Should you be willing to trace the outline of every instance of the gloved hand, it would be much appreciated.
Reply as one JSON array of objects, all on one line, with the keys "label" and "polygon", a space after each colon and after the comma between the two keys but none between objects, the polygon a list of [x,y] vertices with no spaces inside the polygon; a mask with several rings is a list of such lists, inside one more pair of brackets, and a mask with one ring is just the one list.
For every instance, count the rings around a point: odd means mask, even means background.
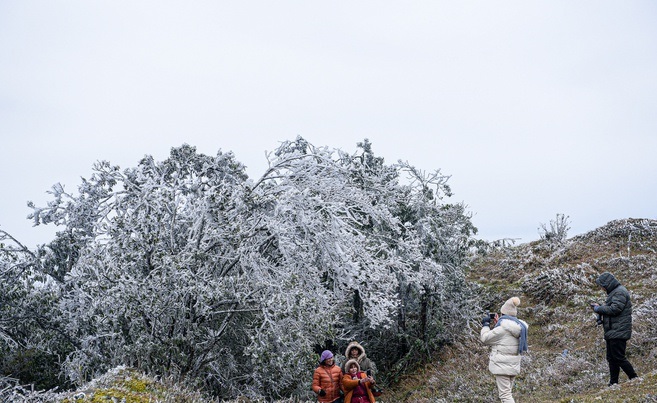
[{"label": "gloved hand", "polygon": [[491,319],[489,315],[487,315],[482,318],[482,326],[490,326]]},{"label": "gloved hand", "polygon": [[320,389],[319,394],[319,396],[323,396],[322,397],[326,395],[326,391],[322,389]]}]

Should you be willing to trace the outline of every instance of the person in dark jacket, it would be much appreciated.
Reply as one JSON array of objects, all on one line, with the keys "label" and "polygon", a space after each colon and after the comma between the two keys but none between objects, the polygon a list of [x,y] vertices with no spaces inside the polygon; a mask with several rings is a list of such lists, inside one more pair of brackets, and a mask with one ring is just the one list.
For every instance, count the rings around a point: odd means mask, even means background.
[{"label": "person in dark jacket", "polygon": [[630,380],[638,376],[633,367],[626,357],[626,345],[632,334],[632,305],[629,292],[611,273],[605,272],[596,279],[596,284],[605,289],[607,294],[607,298],[604,304],[600,305],[596,303],[591,304],[592,309],[601,316],[604,330],[604,338],[606,342],[606,358],[609,365],[610,379],[609,386],[617,384],[619,380],[620,369],[622,369]]}]

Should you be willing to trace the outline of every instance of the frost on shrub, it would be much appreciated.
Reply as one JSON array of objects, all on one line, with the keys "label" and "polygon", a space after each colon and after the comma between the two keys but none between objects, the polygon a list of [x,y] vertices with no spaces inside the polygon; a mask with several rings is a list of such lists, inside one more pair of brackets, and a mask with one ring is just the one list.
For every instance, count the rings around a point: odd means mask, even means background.
[{"label": "frost on shrub", "polygon": [[[38,270],[55,279],[61,292],[52,294],[52,321],[68,349],[62,353],[63,371],[70,380],[80,385],[121,364],[147,373],[194,380],[218,397],[287,397],[308,390],[316,359],[312,346],[321,340],[361,340],[374,332],[392,337],[369,338],[368,350],[382,353],[371,358],[390,367],[403,358],[412,363],[432,352],[437,344],[456,337],[473,301],[463,272],[476,231],[463,204],[443,203],[451,194],[445,174],[426,175],[405,163],[387,165],[372,153],[367,141],[355,155],[312,145],[300,138],[284,143],[272,156],[267,171],[255,182],[246,177],[245,168],[229,152],[207,157],[188,145],[172,149],[170,157],[159,162],[146,155],[136,167],[123,170],[106,162],[96,163],[93,175],[78,187],[79,195],[67,193],[61,185],[53,187],[53,200],[44,208],[33,207],[34,224],[53,224],[64,228],[48,246]],[[405,184],[399,179],[402,172],[411,176]],[[292,362],[304,377],[289,369]]]},{"label": "frost on shrub", "polygon": [[550,221],[549,228],[546,224],[540,223],[539,233],[540,239],[551,245],[558,245],[562,244],[566,241],[568,232],[570,230],[569,223],[570,225],[569,217],[562,214],[557,214],[555,219]]},{"label": "frost on shrub", "polygon": [[0,402],[25,403],[37,403],[58,401],[57,394],[54,390],[46,391],[40,391],[34,390],[34,387],[30,385],[21,385],[17,379],[4,376],[0,376]]},{"label": "frost on shrub", "polygon": [[522,290],[527,295],[538,301],[541,301],[546,304],[553,302],[562,302],[577,294],[586,292],[591,287],[591,282],[588,265],[581,265],[574,269],[566,268],[558,268],[541,271],[538,275],[529,274],[524,277],[522,283]]},{"label": "frost on shrub", "polygon": [[560,353],[550,357],[541,356],[533,358],[532,370],[527,372],[525,379],[528,387],[532,388],[541,389],[548,385],[558,387],[571,393],[579,393],[589,388],[597,382],[595,379],[597,375],[594,372],[595,366],[585,355],[574,353],[564,348]]},{"label": "frost on shrub", "polygon": [[657,349],[657,322],[655,322],[654,318],[657,311],[657,296],[653,296],[642,303],[634,306],[633,313],[633,331],[630,344],[634,346],[638,346],[640,351],[651,350]]},{"label": "frost on shrub", "polygon": [[654,255],[657,250],[655,246],[654,240],[657,235],[657,221],[648,219],[624,219],[620,220],[614,220],[601,227],[587,233],[574,237],[573,240],[587,244],[614,250],[614,252],[620,256],[629,257],[639,255],[650,254]]}]

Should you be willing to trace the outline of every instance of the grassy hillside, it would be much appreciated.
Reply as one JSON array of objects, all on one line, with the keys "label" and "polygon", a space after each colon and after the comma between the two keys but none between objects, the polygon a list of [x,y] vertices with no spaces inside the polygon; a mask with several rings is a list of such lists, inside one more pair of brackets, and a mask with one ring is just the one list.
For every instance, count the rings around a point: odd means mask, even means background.
[{"label": "grassy hillside", "polygon": [[[512,296],[520,296],[522,303],[518,316],[528,322],[530,351],[524,358],[522,374],[516,380],[514,396],[518,402],[657,402],[657,221],[628,219],[613,221],[595,231],[560,242],[538,241],[497,251],[477,260],[469,272],[470,279],[480,287],[481,305],[486,309],[497,312],[505,300]],[[435,363],[408,377],[388,392],[385,402],[411,401],[416,402],[494,402],[498,400],[493,376],[488,371],[488,349],[480,344],[478,338],[483,311],[473,314],[468,335],[458,343],[446,348]],[[628,357],[641,378],[629,382],[622,371],[619,386],[608,388],[608,373],[602,327],[596,325],[595,317],[589,307],[589,301],[604,302],[606,293],[595,285],[594,279],[604,271],[611,271],[631,292],[634,306],[634,334],[628,345]]]}]

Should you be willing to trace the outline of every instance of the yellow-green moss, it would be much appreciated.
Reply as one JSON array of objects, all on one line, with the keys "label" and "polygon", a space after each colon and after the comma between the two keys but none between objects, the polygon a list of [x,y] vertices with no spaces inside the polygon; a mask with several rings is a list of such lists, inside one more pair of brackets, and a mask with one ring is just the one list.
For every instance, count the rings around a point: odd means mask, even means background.
[{"label": "yellow-green moss", "polygon": [[142,392],[146,391],[147,387],[148,386],[152,386],[151,383],[146,381],[142,379],[137,379],[131,378],[133,379],[126,379],[124,383],[125,387],[129,390],[137,392]]},{"label": "yellow-green moss", "polygon": [[124,398],[126,403],[147,403],[152,402],[152,398],[147,395],[139,394],[135,394],[129,391],[124,390],[115,388],[111,388],[95,392],[91,400],[92,403],[105,403],[112,400],[112,398],[120,399],[122,402]]}]

